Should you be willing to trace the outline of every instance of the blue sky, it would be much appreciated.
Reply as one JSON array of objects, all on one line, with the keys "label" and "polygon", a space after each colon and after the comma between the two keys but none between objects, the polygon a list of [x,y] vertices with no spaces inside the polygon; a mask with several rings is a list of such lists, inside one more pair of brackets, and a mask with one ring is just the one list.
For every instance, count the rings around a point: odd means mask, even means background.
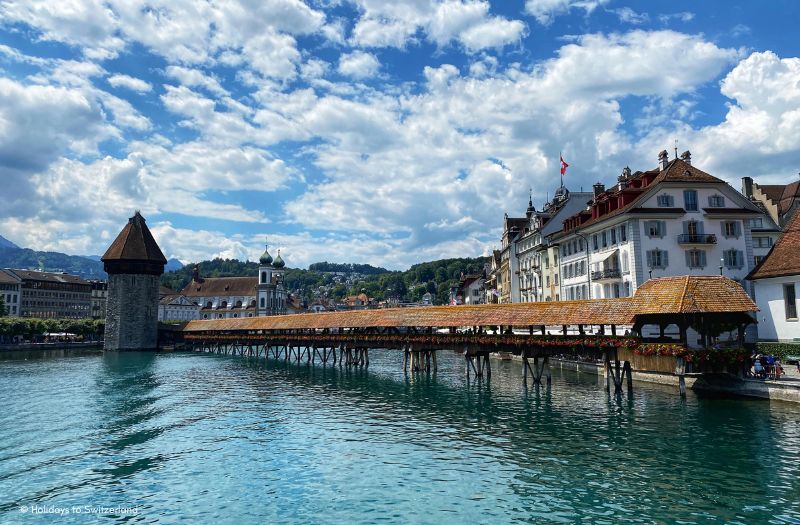
[{"label": "blue sky", "polygon": [[23,246],[82,254],[101,254],[134,209],[141,209],[166,255],[188,262],[217,256],[255,259],[266,235],[291,266],[304,267],[314,261],[365,262],[397,269],[429,259],[486,254],[498,244],[503,213],[523,214],[530,187],[537,207],[558,187],[558,152],[571,164],[565,182],[571,190],[614,181],[622,168],[651,169],[661,149],[691,150],[694,164],[738,187],[744,174],[764,183],[790,182],[800,170],[800,63],[795,25],[800,18],[799,2],[626,2],[610,0],[415,0],[403,1],[351,0],[222,2],[98,0],[73,3],[1,0],[0,9],[0,234]]}]

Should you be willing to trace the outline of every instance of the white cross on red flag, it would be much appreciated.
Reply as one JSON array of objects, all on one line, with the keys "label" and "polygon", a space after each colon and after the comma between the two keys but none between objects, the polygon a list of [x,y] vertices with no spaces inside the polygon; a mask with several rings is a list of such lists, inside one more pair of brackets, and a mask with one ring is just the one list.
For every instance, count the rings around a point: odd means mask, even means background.
[{"label": "white cross on red flag", "polygon": [[568,165],[564,160],[562,156],[560,154],[560,162],[561,166],[560,171],[561,175],[564,175],[568,166]]}]

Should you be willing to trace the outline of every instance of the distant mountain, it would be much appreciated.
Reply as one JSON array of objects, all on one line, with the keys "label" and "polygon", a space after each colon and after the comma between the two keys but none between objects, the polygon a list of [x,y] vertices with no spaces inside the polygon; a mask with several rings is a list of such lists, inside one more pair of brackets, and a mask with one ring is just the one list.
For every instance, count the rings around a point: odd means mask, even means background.
[{"label": "distant mountain", "polygon": [[19,246],[18,246],[12,242],[1,236],[0,237],[0,248],[6,248],[19,249]]},{"label": "distant mountain", "polygon": [[70,273],[88,279],[106,279],[106,274],[103,269],[103,264],[99,261],[80,256],[72,256],[57,252],[36,251],[26,248],[6,248],[0,248],[0,267],[6,268],[27,269]]},{"label": "distant mountain", "polygon": [[[169,259],[165,267],[165,272],[180,270],[184,265],[180,260],[172,258],[174,259]],[[81,256],[87,259],[94,261],[101,261],[102,256],[96,255],[89,255],[87,256]]]},{"label": "distant mountain", "polygon": [[174,259],[169,259],[165,267],[165,272],[176,271],[181,269],[185,266],[180,260],[172,258]]}]

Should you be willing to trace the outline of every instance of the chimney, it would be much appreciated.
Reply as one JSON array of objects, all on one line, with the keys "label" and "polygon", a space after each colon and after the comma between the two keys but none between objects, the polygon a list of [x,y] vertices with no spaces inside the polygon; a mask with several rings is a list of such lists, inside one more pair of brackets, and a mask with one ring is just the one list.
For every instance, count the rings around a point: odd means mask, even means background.
[{"label": "chimney", "polygon": [[663,150],[659,153],[658,158],[659,166],[660,170],[662,170],[666,169],[668,162],[668,154],[666,150]]},{"label": "chimney", "polygon": [[200,277],[199,268],[198,264],[193,267],[192,276],[192,281],[196,283],[200,283],[201,282]]},{"label": "chimney", "polygon": [[753,198],[753,180],[750,176],[742,177],[742,193],[748,198]]},{"label": "chimney", "polygon": [[691,165],[691,154],[689,150],[687,150],[680,155],[680,159],[684,161],[686,163],[690,165]]},{"label": "chimney", "polygon": [[593,194],[596,199],[601,193],[605,192],[605,185],[599,182],[593,185]]}]

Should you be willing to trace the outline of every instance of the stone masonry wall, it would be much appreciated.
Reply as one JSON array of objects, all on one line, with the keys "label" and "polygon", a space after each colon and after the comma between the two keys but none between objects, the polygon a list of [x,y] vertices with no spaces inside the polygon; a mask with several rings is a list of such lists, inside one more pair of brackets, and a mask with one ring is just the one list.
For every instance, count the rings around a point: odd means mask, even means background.
[{"label": "stone masonry wall", "polygon": [[159,277],[152,275],[110,274],[108,281],[108,293],[104,350],[155,350],[157,346]]}]

